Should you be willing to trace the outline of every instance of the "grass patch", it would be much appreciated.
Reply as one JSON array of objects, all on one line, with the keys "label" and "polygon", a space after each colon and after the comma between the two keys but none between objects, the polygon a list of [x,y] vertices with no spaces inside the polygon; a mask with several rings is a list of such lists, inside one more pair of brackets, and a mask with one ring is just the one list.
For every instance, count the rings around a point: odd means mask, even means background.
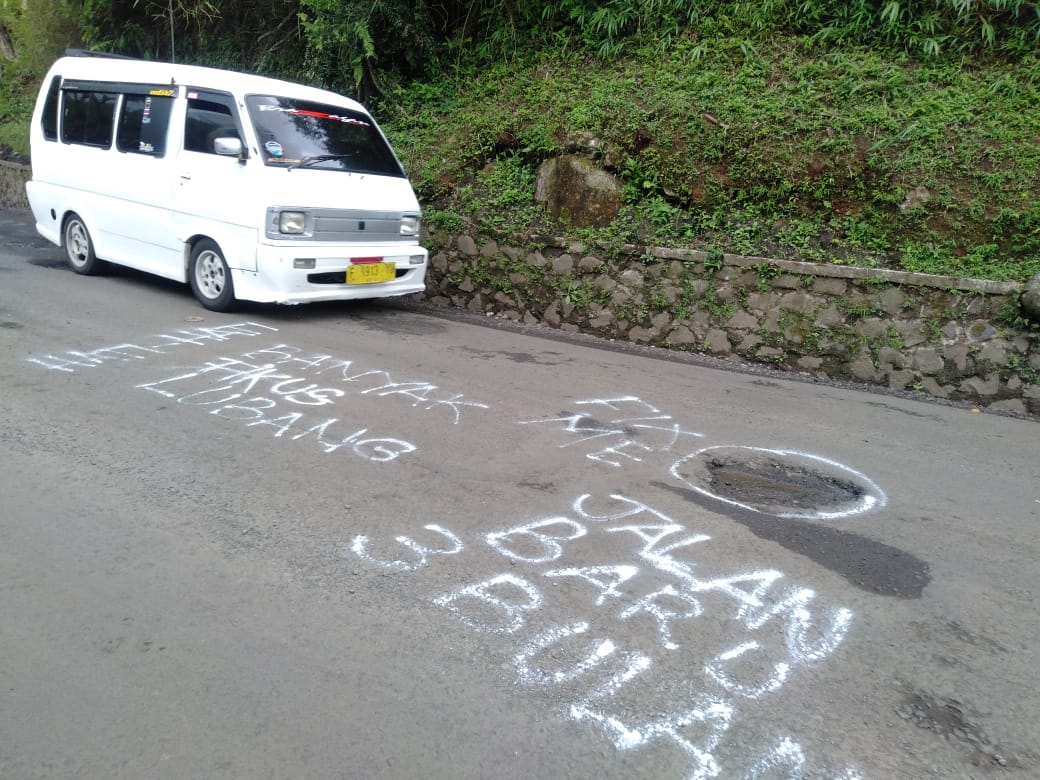
[{"label": "grass patch", "polygon": [[[572,55],[529,54],[483,70],[461,71],[435,84],[402,84],[380,108],[424,202],[440,210],[456,210],[482,229],[511,233],[548,232],[606,241],[721,249],[742,254],[1020,281],[1040,270],[1040,115],[1040,62],[920,61],[902,53],[850,48],[822,53],[800,37],[777,38],[770,46],[749,47],[741,37],[701,40],[691,34],[664,53],[649,47],[612,62]],[[590,156],[621,183],[625,200],[620,215],[608,229],[569,231],[533,203],[535,172],[545,158],[575,150]]]}]

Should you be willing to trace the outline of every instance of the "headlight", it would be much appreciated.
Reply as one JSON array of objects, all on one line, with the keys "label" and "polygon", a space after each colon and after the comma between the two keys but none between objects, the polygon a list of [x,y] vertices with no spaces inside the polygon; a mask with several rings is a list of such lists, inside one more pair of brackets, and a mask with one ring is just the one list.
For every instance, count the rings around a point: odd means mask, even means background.
[{"label": "headlight", "polygon": [[304,234],[306,225],[306,213],[297,211],[283,211],[279,213],[278,224],[279,233],[290,234]]},{"label": "headlight", "polygon": [[420,229],[420,220],[419,216],[413,215],[406,215],[402,217],[400,227],[400,234],[406,236],[418,236]]}]

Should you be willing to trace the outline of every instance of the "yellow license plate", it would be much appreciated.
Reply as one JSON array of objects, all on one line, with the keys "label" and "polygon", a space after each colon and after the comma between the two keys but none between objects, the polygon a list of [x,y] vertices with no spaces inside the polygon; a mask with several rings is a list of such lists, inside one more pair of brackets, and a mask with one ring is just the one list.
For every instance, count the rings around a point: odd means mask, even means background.
[{"label": "yellow license plate", "polygon": [[377,263],[353,264],[347,267],[346,284],[366,284],[393,281],[396,277],[396,267],[394,263],[383,262]]}]

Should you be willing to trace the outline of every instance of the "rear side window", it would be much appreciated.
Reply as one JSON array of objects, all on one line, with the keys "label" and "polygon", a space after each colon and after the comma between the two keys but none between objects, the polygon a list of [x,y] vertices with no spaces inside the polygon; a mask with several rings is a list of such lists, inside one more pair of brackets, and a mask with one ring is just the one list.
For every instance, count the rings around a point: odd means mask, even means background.
[{"label": "rear side window", "polygon": [[185,124],[184,150],[188,151],[215,154],[214,139],[222,137],[232,137],[241,139],[234,116],[229,105],[218,99],[209,99],[201,95],[194,97],[189,93]]},{"label": "rear side window", "polygon": [[61,82],[61,76],[55,76],[52,80],[46,96],[41,118],[41,123],[43,134],[45,139],[51,141],[56,141],[58,136],[57,128],[58,126],[58,106]]},{"label": "rear side window", "polygon": [[117,149],[122,152],[137,153],[160,157],[164,155],[166,150],[166,136],[174,101],[172,97],[162,97],[150,95],[129,94],[124,96],[122,110],[118,123],[116,139]]},{"label": "rear side window", "polygon": [[118,98],[114,93],[74,90],[66,90],[62,108],[61,140],[66,143],[108,148],[112,144],[115,110]]}]

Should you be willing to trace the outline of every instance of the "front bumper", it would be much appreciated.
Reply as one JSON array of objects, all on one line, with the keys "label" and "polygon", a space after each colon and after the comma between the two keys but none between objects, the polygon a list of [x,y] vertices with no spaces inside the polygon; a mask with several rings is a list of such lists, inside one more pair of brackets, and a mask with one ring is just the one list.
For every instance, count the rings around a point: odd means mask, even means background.
[{"label": "front bumper", "polygon": [[[250,301],[287,304],[400,296],[424,291],[429,252],[419,245],[344,245],[319,247],[296,244],[291,246],[277,245],[260,245],[257,250],[256,272],[234,269],[232,275],[236,298]],[[391,281],[363,284],[346,284],[346,272],[352,258],[376,258],[395,265],[396,277]],[[306,260],[305,265],[314,267],[296,267]]]}]

